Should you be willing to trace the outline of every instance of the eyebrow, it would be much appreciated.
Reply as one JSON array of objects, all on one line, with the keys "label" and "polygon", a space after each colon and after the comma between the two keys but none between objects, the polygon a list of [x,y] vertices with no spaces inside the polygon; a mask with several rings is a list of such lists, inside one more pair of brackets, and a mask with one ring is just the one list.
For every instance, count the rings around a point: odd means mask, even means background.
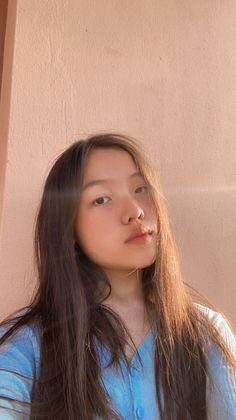
[{"label": "eyebrow", "polygon": [[[96,180],[92,180],[85,184],[86,185],[82,188],[82,192],[83,192],[90,187],[97,186],[95,185],[107,184],[113,182],[112,179],[98,179]],[[132,174],[127,178],[130,179],[131,179],[138,176],[142,176],[142,175],[139,171]]]}]

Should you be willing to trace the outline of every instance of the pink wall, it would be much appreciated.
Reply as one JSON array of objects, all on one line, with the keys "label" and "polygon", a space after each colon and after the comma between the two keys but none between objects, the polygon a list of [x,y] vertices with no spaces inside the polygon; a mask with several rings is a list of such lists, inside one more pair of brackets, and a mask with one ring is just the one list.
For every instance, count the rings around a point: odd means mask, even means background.
[{"label": "pink wall", "polygon": [[[1,90],[2,82],[3,62],[3,57],[5,41],[6,22],[7,18],[7,1],[1,2],[0,3],[0,104],[1,102]],[[4,137],[6,138],[1,138],[0,145],[0,220],[1,218],[2,200],[3,196],[4,182],[5,167],[6,157],[6,148],[7,136]],[[1,129],[1,133],[3,136],[3,133]]]},{"label": "pink wall", "polygon": [[4,47],[5,37],[6,22],[7,16],[7,0],[5,0],[0,2],[0,98],[1,96],[1,84],[2,76],[3,58]]},{"label": "pink wall", "polygon": [[[4,56],[4,67],[9,65],[11,54],[11,34],[15,33],[11,87],[5,75],[3,90],[4,96],[0,111],[1,130],[7,142],[7,155],[2,208],[0,254],[1,280],[1,317],[27,302],[32,293],[35,282],[32,260],[32,229],[43,180],[53,158],[78,137],[99,131],[116,130],[136,136],[146,143],[148,149],[154,150],[153,159],[159,173],[180,252],[186,281],[204,292],[236,322],[236,315],[234,307],[236,260],[235,256],[236,236],[236,203],[235,128],[236,96],[235,85],[236,63],[235,45],[236,33],[236,3],[232,0],[221,2],[185,0],[108,1],[64,0],[39,1],[35,0],[9,0],[7,42],[9,46]],[[14,24],[14,6],[16,6],[16,23]],[[9,108],[2,107],[5,101],[9,104]]]}]

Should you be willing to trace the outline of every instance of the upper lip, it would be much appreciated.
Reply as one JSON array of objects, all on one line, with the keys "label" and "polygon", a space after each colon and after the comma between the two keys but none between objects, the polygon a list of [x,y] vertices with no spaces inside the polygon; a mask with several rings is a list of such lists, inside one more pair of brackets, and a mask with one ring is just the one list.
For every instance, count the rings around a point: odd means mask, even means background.
[{"label": "upper lip", "polygon": [[140,236],[147,234],[151,234],[152,232],[153,231],[149,228],[140,227],[140,228],[133,230],[133,231],[126,241],[124,242],[127,242]]}]

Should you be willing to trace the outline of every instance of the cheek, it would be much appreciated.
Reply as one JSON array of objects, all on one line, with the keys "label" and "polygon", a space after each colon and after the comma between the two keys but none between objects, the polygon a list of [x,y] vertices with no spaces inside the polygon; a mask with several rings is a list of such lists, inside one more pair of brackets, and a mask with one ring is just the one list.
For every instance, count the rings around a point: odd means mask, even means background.
[{"label": "cheek", "polygon": [[151,199],[149,198],[148,197],[144,204],[144,211],[146,215],[147,219],[153,222],[157,221],[156,220],[156,210],[154,205]]},{"label": "cheek", "polygon": [[109,219],[105,213],[85,210],[81,210],[81,211],[78,215],[76,222],[76,233],[79,241],[84,249],[85,250],[93,249],[98,247],[102,247],[104,241],[103,239],[109,237],[109,233],[112,231],[110,227]]}]

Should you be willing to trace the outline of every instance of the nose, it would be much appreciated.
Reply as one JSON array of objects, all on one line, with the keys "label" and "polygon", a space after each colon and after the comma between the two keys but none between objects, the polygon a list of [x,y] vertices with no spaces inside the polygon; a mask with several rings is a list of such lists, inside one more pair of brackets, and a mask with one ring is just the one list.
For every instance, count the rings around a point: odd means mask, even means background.
[{"label": "nose", "polygon": [[136,200],[129,198],[126,202],[125,204],[121,215],[121,219],[123,224],[128,224],[132,222],[132,221],[141,220],[144,218],[144,211],[140,204],[136,202]]}]

